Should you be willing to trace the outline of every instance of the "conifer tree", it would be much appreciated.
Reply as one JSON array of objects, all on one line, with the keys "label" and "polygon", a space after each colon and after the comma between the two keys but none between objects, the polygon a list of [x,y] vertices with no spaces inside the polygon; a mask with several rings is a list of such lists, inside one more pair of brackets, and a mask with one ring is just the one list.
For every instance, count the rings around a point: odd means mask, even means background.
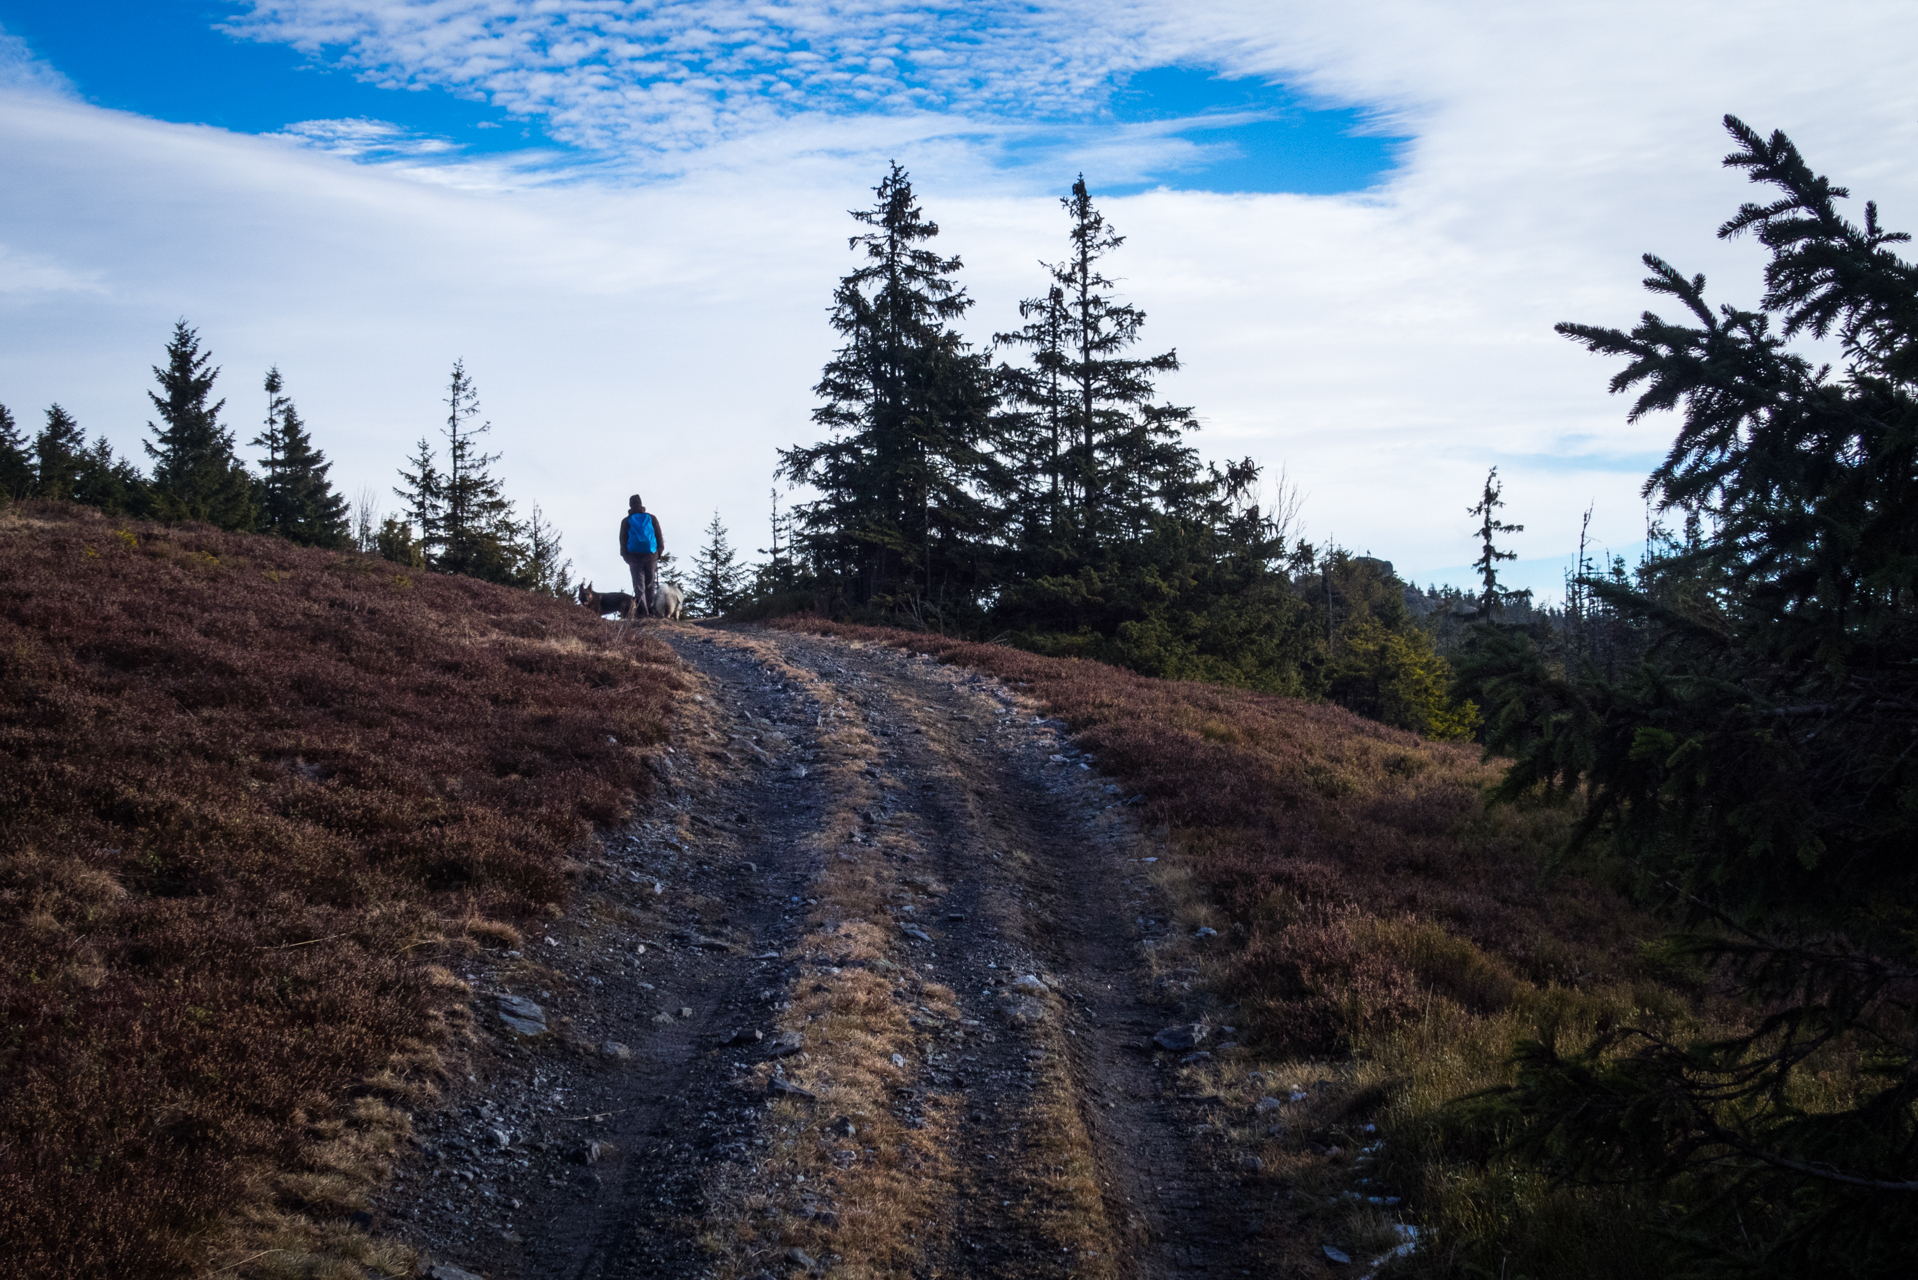
[{"label": "conifer tree", "polygon": [[72,500],[115,515],[144,515],[151,504],[146,479],[130,460],[117,458],[108,441],[102,436],[79,454],[74,480]]},{"label": "conifer tree", "polygon": [[[392,491],[403,501],[405,518],[397,522],[417,530],[417,536],[408,535],[408,546],[417,545],[421,557],[427,561],[434,559],[445,545],[445,479],[440,471],[436,452],[428,438],[421,436],[409,461],[413,470],[400,469],[401,484]],[[386,527],[396,522],[393,517],[386,517],[379,525],[377,540],[385,555],[385,549],[394,539]]]},{"label": "conifer tree", "polygon": [[1024,305],[1021,313],[1040,316],[1039,329],[1005,337],[1035,348],[1048,396],[1058,398],[1046,411],[1058,413],[1063,445],[1057,462],[1082,546],[1135,535],[1158,513],[1181,513],[1207,492],[1195,451],[1184,443],[1184,433],[1198,429],[1189,409],[1155,402],[1155,375],[1179,369],[1176,350],[1140,359],[1123,354],[1138,342],[1146,317],[1142,310],[1111,298],[1114,282],[1102,272],[1102,260],[1125,243],[1096,208],[1082,175],[1061,203],[1069,218],[1070,255],[1048,268],[1056,289]]},{"label": "conifer tree", "polygon": [[163,425],[147,424],[154,437],[145,446],[154,463],[152,486],[156,513],[168,520],[202,520],[225,529],[250,530],[258,520],[252,481],[235,455],[233,436],[218,421],[225,402],[207,403],[219,370],[210,364],[210,353],[201,352],[197,333],[180,319],[167,348],[167,364],[153,368],[161,393],[148,392]]},{"label": "conifer tree", "polygon": [[263,432],[248,443],[266,449],[260,487],[260,529],[301,544],[338,549],[349,544],[349,523],[346,499],[334,492],[328,478],[331,465],[313,445],[293,401],[283,394],[283,378],[275,366],[266,375],[267,412]]},{"label": "conifer tree", "polygon": [[532,585],[527,580],[520,543],[524,532],[513,518],[512,503],[505,496],[502,481],[490,471],[501,455],[484,453],[478,438],[491,430],[490,422],[475,423],[480,411],[476,387],[461,361],[456,360],[448,384],[446,435],[448,451],[443,488],[441,550],[432,565],[437,571],[462,574],[511,585]]},{"label": "conifer tree", "polygon": [[43,426],[34,441],[35,467],[35,494],[39,497],[73,501],[75,484],[80,471],[85,447],[84,431],[64,408],[56,402],[47,409]]},{"label": "conifer tree", "polygon": [[875,204],[851,215],[870,230],[848,240],[864,260],[837,286],[831,323],[845,341],[825,367],[815,392],[825,402],[812,417],[831,436],[819,444],[781,451],[780,475],[815,488],[822,496],[795,511],[802,541],[817,567],[832,576],[854,604],[913,616],[969,607],[981,587],[987,544],[994,534],[993,513],[981,494],[995,462],[986,451],[991,396],[986,365],[951,326],[973,303],[952,278],[963,264],[924,247],[940,230],[922,215],[906,171],[895,162],[875,189]]},{"label": "conifer tree", "polygon": [[[1837,208],[1848,192],[1813,172],[1782,132],[1766,137],[1727,116],[1736,149],[1726,160],[1776,197],[1743,205],[1718,235],[1753,233],[1770,253],[1759,310],[1709,304],[1704,281],[1648,254],[1646,288],[1683,308],[1675,320],[1647,310],[1632,330],[1564,323],[1558,332],[1621,362],[1611,389],[1638,392],[1629,417],[1670,410],[1680,416],[1676,438],[1645,493],[1687,520],[1682,539],[1663,538],[1634,578],[1589,575],[1582,585],[1644,633],[1610,672],[1592,658],[1565,664],[1513,628],[1493,633],[1478,676],[1496,696],[1489,746],[1516,759],[1503,784],[1508,798],[1555,790],[1580,798],[1579,840],[1605,840],[1641,899],[1690,928],[1669,943],[1712,992],[1748,996],[1747,1016],[1696,1029],[1641,1008],[1578,1036],[1550,1028],[1516,1046],[1514,1085],[1479,1100],[1486,1125],[1555,1178],[1657,1195],[1648,1212],[1669,1225],[1674,1275],[1891,1276],[1908,1274],[1918,1249],[1918,1014],[1911,996],[1918,960],[1918,632],[1918,264],[1898,256],[1871,203],[1858,224]],[[1787,345],[1798,333],[1830,340],[1842,357],[1837,371]]]},{"label": "conifer tree", "polygon": [[705,531],[707,541],[694,555],[687,608],[705,616],[722,617],[737,608],[742,601],[742,591],[747,572],[746,566],[737,563],[736,551],[730,545],[727,531],[716,509]]},{"label": "conifer tree", "polygon": [[1018,308],[1027,325],[1016,331],[994,335],[996,345],[1030,348],[1030,366],[1021,367],[1002,363],[996,374],[1002,407],[997,419],[996,443],[1005,453],[1020,539],[1029,548],[1070,539],[1065,458],[1072,443],[1069,356],[1065,346],[1068,322],[1064,290],[1055,283],[1044,297],[1023,300]]},{"label": "conifer tree", "polygon": [[1477,532],[1481,542],[1481,555],[1472,567],[1480,574],[1482,585],[1479,604],[1479,615],[1488,620],[1496,617],[1510,604],[1531,599],[1529,589],[1510,591],[1499,586],[1497,568],[1499,561],[1516,560],[1516,552],[1497,549],[1496,535],[1524,531],[1524,526],[1506,523],[1498,519],[1496,512],[1503,506],[1502,487],[1496,480],[1497,467],[1489,470],[1479,502],[1466,513],[1481,519]]},{"label": "conifer tree", "polygon": [[31,495],[34,483],[34,467],[27,440],[7,407],[0,404],[0,494],[11,500],[21,500]]},{"label": "conifer tree", "polygon": [[562,560],[561,534],[544,518],[541,508],[535,502],[526,525],[525,573],[529,590],[566,599],[571,591],[570,560]]}]

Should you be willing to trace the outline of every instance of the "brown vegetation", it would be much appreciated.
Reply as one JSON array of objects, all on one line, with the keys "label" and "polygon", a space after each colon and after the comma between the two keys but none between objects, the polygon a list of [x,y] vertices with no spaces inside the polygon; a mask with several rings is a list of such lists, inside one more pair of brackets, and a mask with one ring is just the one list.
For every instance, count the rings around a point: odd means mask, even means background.
[{"label": "brown vegetation", "polygon": [[565,894],[570,858],[645,788],[645,748],[663,739],[672,655],[554,599],[257,537],[119,522],[66,504],[35,503],[0,513],[0,1048],[0,1243],[11,1275],[165,1277],[215,1265],[230,1275],[317,1273],[316,1250],[391,1271],[405,1260],[368,1240],[344,1241],[343,1214],[385,1170],[407,1120],[383,1101],[430,1093],[440,1046],[464,1018],[465,984],[439,964],[464,947],[512,944],[511,920]]},{"label": "brown vegetation", "polygon": [[[1468,746],[1428,742],[1333,707],[1207,684],[1153,679],[1103,665],[918,634],[792,618],[772,625],[909,647],[998,676],[1067,720],[1102,772],[1122,782],[1147,825],[1161,827],[1171,855],[1157,876],[1181,928],[1151,956],[1166,986],[1197,973],[1245,1048],[1187,1068],[1188,1084],[1220,1101],[1215,1124],[1309,1208],[1283,1228],[1303,1241],[1299,1262],[1316,1260],[1319,1239],[1343,1238],[1355,1252],[1390,1246],[1395,1216],[1352,1190],[1360,1173],[1400,1190],[1410,1220],[1437,1229],[1437,1244],[1408,1265],[1433,1275],[1508,1264],[1511,1275],[1628,1276],[1643,1268],[1647,1225],[1622,1198],[1553,1188],[1459,1142],[1445,1127],[1445,1102],[1509,1079],[1506,1059],[1516,1038],[1551,1029],[1569,1042],[1622,1017],[1679,1028],[1696,1025],[1693,1002],[1656,980],[1644,957],[1657,926],[1628,906],[1595,865],[1546,874],[1568,816],[1555,808],[1487,808],[1482,796],[1501,771]],[[1357,1169],[1353,1150],[1381,1139],[1386,1149]],[[1284,1108],[1260,1113],[1257,1100],[1277,1096]]]}]

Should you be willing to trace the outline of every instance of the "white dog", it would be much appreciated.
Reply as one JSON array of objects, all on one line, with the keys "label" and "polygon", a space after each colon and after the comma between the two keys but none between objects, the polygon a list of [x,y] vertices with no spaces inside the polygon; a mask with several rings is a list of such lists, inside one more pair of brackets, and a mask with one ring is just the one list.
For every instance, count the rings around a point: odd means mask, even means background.
[{"label": "white dog", "polygon": [[679,619],[683,601],[683,593],[679,588],[659,579],[653,601],[653,615],[674,620]]}]

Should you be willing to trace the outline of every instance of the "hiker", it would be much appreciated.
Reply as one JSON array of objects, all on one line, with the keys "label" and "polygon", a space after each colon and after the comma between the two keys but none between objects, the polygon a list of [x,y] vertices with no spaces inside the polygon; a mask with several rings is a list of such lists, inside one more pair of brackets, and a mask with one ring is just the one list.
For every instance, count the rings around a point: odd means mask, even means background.
[{"label": "hiker", "polygon": [[663,550],[663,538],[658,519],[646,511],[641,495],[635,494],[629,497],[629,513],[620,523],[619,538],[620,554],[630,567],[637,610],[653,617],[658,585],[658,559]]}]

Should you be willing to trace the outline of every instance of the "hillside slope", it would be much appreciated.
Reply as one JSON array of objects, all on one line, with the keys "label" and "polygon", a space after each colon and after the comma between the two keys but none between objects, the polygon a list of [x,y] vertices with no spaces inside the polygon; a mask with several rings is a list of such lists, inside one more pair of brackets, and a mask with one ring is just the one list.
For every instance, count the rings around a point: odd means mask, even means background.
[{"label": "hillside slope", "polygon": [[431,1091],[442,1045],[464,1017],[464,986],[437,963],[565,895],[570,858],[647,789],[646,749],[663,739],[674,676],[669,652],[551,599],[261,537],[119,522],[82,508],[35,502],[0,513],[0,1094],[0,1242],[11,1275],[167,1277],[245,1249],[312,1244],[360,1202],[407,1123],[380,1099]]}]

